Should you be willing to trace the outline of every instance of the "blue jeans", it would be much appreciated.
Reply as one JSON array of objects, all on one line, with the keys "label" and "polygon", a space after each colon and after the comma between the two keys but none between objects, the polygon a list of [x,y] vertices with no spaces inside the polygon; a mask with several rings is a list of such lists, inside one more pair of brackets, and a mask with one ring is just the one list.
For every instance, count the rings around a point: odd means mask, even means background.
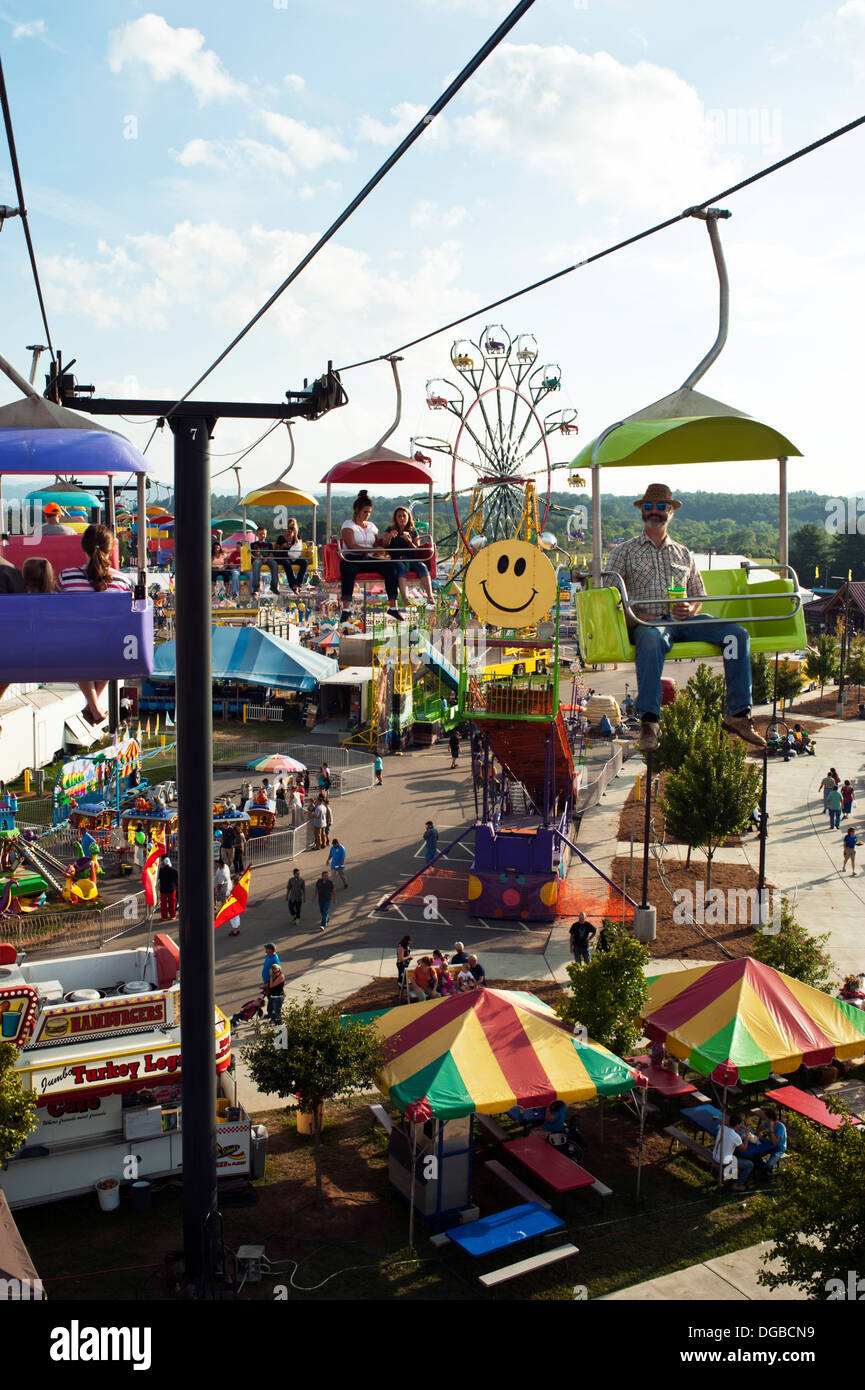
[{"label": "blue jeans", "polygon": [[743,1185],[752,1172],[754,1167],[754,1161],[736,1155],[738,1174],[735,1183]]},{"label": "blue jeans", "polygon": [[[308,569],[308,562],[304,557],[293,560],[279,560],[277,563],[282,565],[289,586],[294,589],[302,585]],[[295,576],[294,570],[298,571]]]},{"label": "blue jeans", "polygon": [[830,829],[840,829],[841,809],[835,810],[829,807]]},{"label": "blue jeans", "polygon": [[278,566],[275,559],[252,557],[251,594],[257,594],[260,584],[260,578],[262,567],[267,567],[271,577],[271,588],[274,593],[278,593],[279,581]]},{"label": "blue jeans", "polygon": [[[657,720],[660,716],[661,698],[661,679],[665,659],[675,642],[708,642],[721,646],[724,659],[724,671],[727,690],[726,713],[735,715],[751,706],[750,635],[740,624],[698,615],[680,627],[637,627],[634,632],[636,655],[636,677],[638,689],[635,710],[638,718],[648,714]],[[731,637],[737,639],[732,645],[735,656],[724,650],[724,640]]]},{"label": "blue jeans", "polygon": [[320,901],[320,924],[323,928],[327,926],[332,904],[332,898],[325,901]]},{"label": "blue jeans", "polygon": [[423,579],[429,578],[429,568],[425,563],[418,561],[407,561],[407,567],[408,573],[416,575],[418,578]]},{"label": "blue jeans", "polygon": [[267,1016],[268,1020],[274,1023],[279,1023],[284,1000],[283,994],[269,994],[267,1001]]},{"label": "blue jeans", "polygon": [[575,947],[574,950],[574,959],[575,963],[585,963],[586,965],[590,965],[590,955],[588,946],[583,948]]}]

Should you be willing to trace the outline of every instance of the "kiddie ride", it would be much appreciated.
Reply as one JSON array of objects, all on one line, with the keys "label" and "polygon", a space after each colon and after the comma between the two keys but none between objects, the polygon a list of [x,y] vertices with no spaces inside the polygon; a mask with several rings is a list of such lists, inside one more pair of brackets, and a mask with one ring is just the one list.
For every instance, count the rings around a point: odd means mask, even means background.
[{"label": "kiddie ride", "polygon": [[38,843],[32,830],[0,832],[0,916],[34,914],[47,907],[52,913],[57,911],[60,899],[69,907],[92,906],[99,898],[97,882],[103,871],[96,851],[89,857],[81,850],[73,864],[66,865]]},{"label": "kiddie ride", "polygon": [[[151,947],[18,964],[14,947],[0,944],[0,1014],[3,1040],[18,1046],[17,1074],[26,1091],[36,1093],[38,1127],[0,1173],[0,1185],[12,1207],[27,1207],[96,1190],[102,1206],[119,1206],[119,1186],[133,1175],[143,1193],[151,1179],[179,1174],[182,1166],[182,1057],[177,945],[167,935],[157,934]],[[235,1083],[228,1071],[231,1061],[230,1027],[224,1013],[214,1010],[213,1055],[217,1078],[217,1176],[263,1176],[267,1134],[264,1126],[254,1126],[237,1098]]]}]

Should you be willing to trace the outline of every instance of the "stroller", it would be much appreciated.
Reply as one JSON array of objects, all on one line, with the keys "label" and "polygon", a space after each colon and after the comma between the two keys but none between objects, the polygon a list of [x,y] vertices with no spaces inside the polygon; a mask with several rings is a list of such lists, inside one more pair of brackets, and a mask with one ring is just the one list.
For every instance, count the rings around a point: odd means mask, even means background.
[{"label": "stroller", "polygon": [[262,994],[244,1004],[239,1011],[234,1014],[229,1021],[231,1027],[235,1027],[240,1022],[249,1022],[254,1018],[258,1020],[263,1019],[266,996]]},{"label": "stroller", "polygon": [[585,1138],[573,1119],[568,1119],[566,1123],[564,1134],[560,1133],[554,1133],[546,1135],[547,1141],[568,1157],[578,1164],[582,1164],[585,1155],[586,1145]]}]

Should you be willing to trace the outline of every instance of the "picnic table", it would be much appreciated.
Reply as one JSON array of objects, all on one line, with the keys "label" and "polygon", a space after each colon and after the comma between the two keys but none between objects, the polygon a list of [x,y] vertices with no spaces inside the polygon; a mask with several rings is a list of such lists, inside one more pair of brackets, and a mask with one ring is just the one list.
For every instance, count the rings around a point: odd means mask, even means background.
[{"label": "picnic table", "polygon": [[[767,1099],[774,1101],[781,1106],[787,1108],[804,1117],[812,1120],[831,1131],[836,1131],[848,1122],[848,1117],[831,1112],[822,1099],[793,1086],[787,1086],[766,1092]],[[854,1124],[859,1122],[853,1119]]]},{"label": "picnic table", "polygon": [[510,1141],[503,1145],[503,1149],[511,1154],[557,1193],[564,1193],[595,1185],[596,1179],[563,1153],[535,1134],[524,1138]]},{"label": "picnic table", "polygon": [[697,1088],[674,1073],[652,1063],[649,1057],[641,1055],[625,1058],[626,1062],[639,1071],[646,1079],[649,1088],[665,1098],[671,1098],[695,1093]]},{"label": "picnic table", "polygon": [[682,1108],[678,1114],[696,1129],[704,1132],[714,1139],[717,1135],[721,1123],[722,1113],[720,1109],[710,1104],[703,1104],[698,1106]]},{"label": "picnic table", "polygon": [[487,1218],[450,1229],[446,1233],[450,1241],[458,1245],[475,1259],[563,1227],[564,1221],[549,1210],[534,1203],[526,1203],[497,1213]]}]

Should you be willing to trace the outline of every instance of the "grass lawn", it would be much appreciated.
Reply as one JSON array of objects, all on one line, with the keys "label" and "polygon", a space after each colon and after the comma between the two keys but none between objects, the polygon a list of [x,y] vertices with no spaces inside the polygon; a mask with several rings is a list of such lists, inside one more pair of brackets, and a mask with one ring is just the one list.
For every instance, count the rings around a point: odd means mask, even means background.
[{"label": "grass lawn", "polygon": [[[463,1302],[467,1299],[573,1300],[575,1285],[586,1285],[589,1299],[754,1243],[763,1237],[749,1200],[716,1191],[706,1167],[687,1157],[669,1158],[669,1143],[656,1116],[646,1126],[642,1203],[634,1197],[638,1124],[622,1103],[605,1103],[602,1140],[598,1105],[582,1107],[579,1122],[588,1143],[584,1165],[614,1190],[604,1203],[589,1191],[553,1203],[566,1225],[547,1242],[573,1241],[580,1254],[488,1293],[477,1283],[477,1274],[519,1258],[507,1252],[476,1262],[454,1248],[437,1249],[429,1243],[427,1223],[417,1218],[414,1259],[407,1256],[408,1207],[387,1180],[387,1140],[363,1102],[329,1109],[322,1148],[325,1201],[319,1209],[315,1203],[312,1139],[297,1135],[294,1121],[277,1112],[260,1117],[271,1129],[265,1180],[255,1186],[254,1205],[234,1205],[222,1200],[226,1248],[261,1242],[276,1269],[273,1278],[244,1288],[241,1298],[271,1300],[275,1284],[288,1284],[292,1271],[300,1289],[289,1288],[288,1297],[324,1300],[404,1298]],[[125,1190],[119,1211],[102,1214],[93,1195],[15,1213],[19,1228],[52,1300],[159,1300],[173,1297],[173,1284],[166,1258],[182,1248],[180,1185],[172,1180],[157,1185],[149,1212],[133,1212]],[[484,1160],[496,1156],[497,1145],[480,1130],[474,1144],[473,1195],[484,1216],[518,1203],[520,1198],[488,1173]],[[773,1190],[783,1200],[783,1180]]]}]

